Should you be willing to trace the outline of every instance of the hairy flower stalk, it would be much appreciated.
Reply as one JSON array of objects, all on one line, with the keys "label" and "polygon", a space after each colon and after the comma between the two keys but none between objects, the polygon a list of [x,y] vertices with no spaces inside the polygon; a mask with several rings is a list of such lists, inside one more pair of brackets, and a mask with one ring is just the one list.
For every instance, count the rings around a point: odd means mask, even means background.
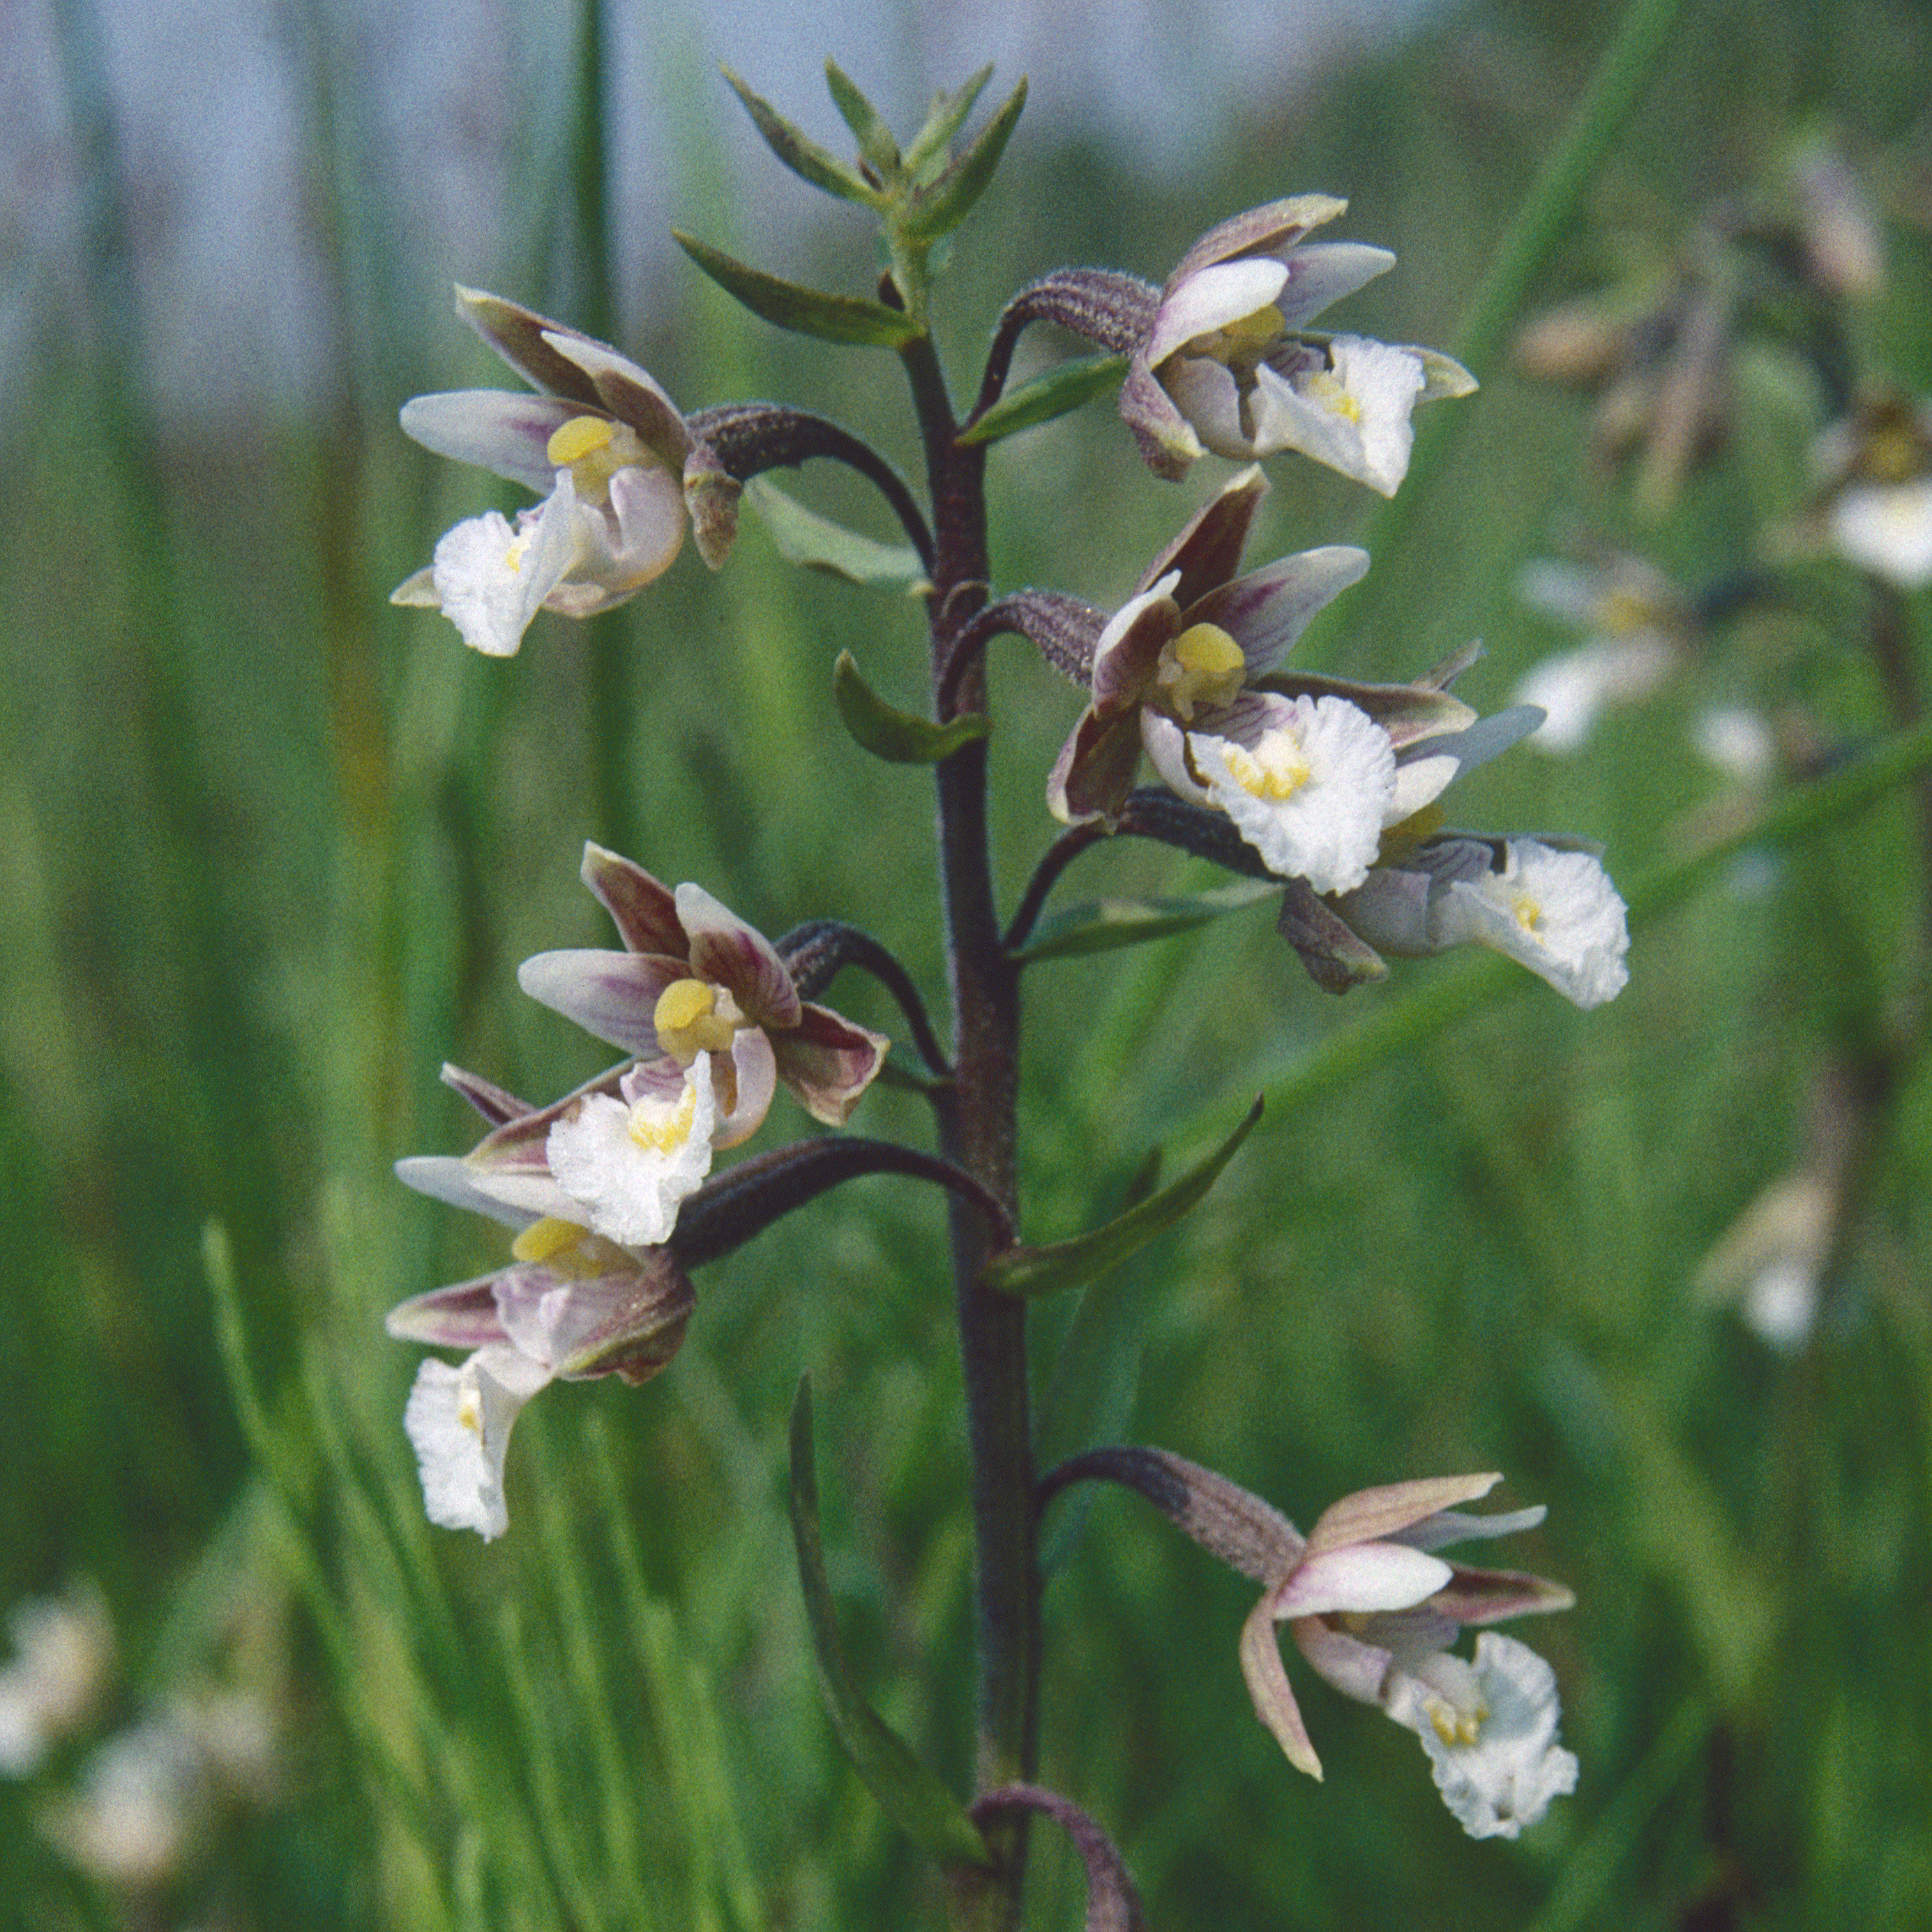
[{"label": "hairy flower stalk", "polygon": [[[980,1277],[988,1255],[983,1228],[955,1203],[950,1222],[973,1472],[979,1678],[976,1784],[980,1791],[1032,1780],[1037,1755],[1040,1649],[1040,1587],[1024,1305],[982,1287]],[[986,818],[986,746],[978,740],[952,754],[935,768],[941,875],[952,997],[954,1082],[940,1109],[942,1149],[1016,1216],[1018,974],[1004,950],[992,889]],[[961,446],[943,374],[929,338],[920,337],[902,352],[917,409],[934,515],[938,554],[928,608],[932,673],[940,720],[984,708],[987,688],[983,662],[974,662],[940,692],[953,641],[980,610],[987,576],[983,451]],[[959,1880],[968,1924],[988,1928],[1017,1925],[1028,1842],[1028,1812],[1017,1809],[989,1819],[983,1827],[998,1862],[990,1881],[968,1874]]]}]

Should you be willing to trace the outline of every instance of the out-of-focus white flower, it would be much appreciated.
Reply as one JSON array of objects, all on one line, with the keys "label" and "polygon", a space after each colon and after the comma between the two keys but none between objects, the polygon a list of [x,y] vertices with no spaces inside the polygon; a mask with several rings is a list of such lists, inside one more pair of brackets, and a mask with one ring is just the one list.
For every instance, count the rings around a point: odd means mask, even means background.
[{"label": "out-of-focus white flower", "polygon": [[1913,590],[1932,582],[1932,475],[1895,484],[1853,484],[1839,493],[1829,508],[1829,528],[1834,545],[1849,562],[1903,588]]},{"label": "out-of-focus white flower", "polygon": [[1679,665],[1690,618],[1685,599],[1662,574],[1636,558],[1622,557],[1598,566],[1540,560],[1526,565],[1518,580],[1518,595],[1529,608],[1586,632],[1583,644],[1540,661],[1518,684],[1511,701],[1539,707],[1546,716],[1529,741],[1547,753],[1568,754],[1581,748],[1604,710],[1639,701],[1660,689]]},{"label": "out-of-focus white flower", "polygon": [[1739,785],[1755,788],[1766,784],[1776,770],[1778,754],[1775,735],[1762,713],[1748,706],[1713,706],[1701,714],[1693,727],[1693,747],[1712,766]]},{"label": "out-of-focus white flower", "polygon": [[95,1753],[84,1771],[79,1792],[50,1804],[40,1822],[44,1834],[77,1869],[104,1884],[130,1892],[154,1892],[174,1879],[206,1838],[211,1823],[205,1760],[198,1746],[182,1726],[166,1715],[150,1718],[111,1738]]},{"label": "out-of-focus white flower", "polygon": [[34,1774],[52,1746],[82,1729],[94,1708],[112,1668],[114,1650],[112,1630],[104,1601],[92,1584],[76,1586],[62,1598],[31,1600],[15,1607],[8,1621],[15,1654],[0,1672],[0,1778],[21,1779]]},{"label": "out-of-focus white flower", "polygon": [[1516,1838],[1523,1826],[1540,1820],[1553,1798],[1574,1791],[1579,1773],[1578,1760],[1556,1742],[1560,1713],[1555,1673],[1548,1663],[1522,1643],[1505,1635],[1486,1630],[1478,1636],[1473,1664],[1448,1654],[1427,1658],[1411,1671],[1396,1670],[1384,1702],[1390,1715],[1418,1734],[1430,1759],[1435,1780],[1451,1814],[1472,1838]]},{"label": "out-of-focus white flower", "polygon": [[1808,1339],[1815,1323],[1828,1265],[1840,1234],[1850,1175],[1868,1131],[1870,1098],[1850,1067],[1832,1059],[1812,1078],[1808,1098],[1804,1150],[1801,1162],[1760,1191],[1708,1252],[1697,1270],[1694,1285],[1700,1298],[1712,1304],[1730,1304],[1761,1340],[1781,1354],[1796,1354]]},{"label": "out-of-focus white flower", "polygon": [[1814,280],[1832,296],[1856,300],[1870,298],[1882,289],[1886,277],[1885,248],[1880,225],[1859,176],[1828,140],[1814,134],[1793,152],[1789,161],[1790,178],[1798,202],[1798,227],[1808,267]]},{"label": "out-of-focus white flower", "polygon": [[1825,491],[1824,519],[1830,542],[1846,560],[1882,580],[1910,591],[1932,583],[1932,406],[1889,389],[1863,396],[1851,415],[1829,428],[1820,437],[1814,457]]}]

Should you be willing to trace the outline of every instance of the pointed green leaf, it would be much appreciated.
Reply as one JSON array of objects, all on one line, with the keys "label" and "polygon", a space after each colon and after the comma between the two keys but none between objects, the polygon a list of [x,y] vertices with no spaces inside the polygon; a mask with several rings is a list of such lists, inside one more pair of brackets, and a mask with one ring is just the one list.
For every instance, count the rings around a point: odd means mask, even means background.
[{"label": "pointed green leaf", "polygon": [[1241,880],[1192,896],[1168,898],[1115,898],[1082,904],[1041,922],[1032,939],[1014,956],[1022,963],[1057,957],[1076,956],[1139,944],[1190,930],[1280,892],[1279,883]]},{"label": "pointed green leaf", "polygon": [[934,764],[989,732],[990,720],[978,713],[962,716],[943,725],[890,706],[866,685],[849,651],[842,651],[834,665],[834,697],[842,720],[860,746],[889,763]]},{"label": "pointed green leaf", "polygon": [[728,68],[720,68],[724,78],[738,95],[771,151],[791,172],[830,195],[877,208],[886,206],[886,197],[854,169],[819,146],[793,123],[781,116]]},{"label": "pointed green leaf", "polygon": [[1030,1299],[1095,1280],[1175,1224],[1200,1202],[1262,1115],[1263,1102],[1258,1096],[1245,1118],[1218,1150],[1170,1186],[1095,1231],[1045,1246],[1014,1248],[994,1257],[981,1272],[984,1285],[1005,1294]]},{"label": "pointed green leaf", "polygon": [[836,1733],[860,1778],[887,1815],[923,1850],[945,1864],[982,1866],[992,1863],[986,1842],[955,1796],[867,1704],[860,1693],[841,1645],[824,1564],[815,1468],[809,1377],[801,1377],[791,1415],[790,1508],[800,1578],[820,1689]]},{"label": "pointed green leaf", "polygon": [[944,169],[949,157],[950,144],[994,70],[990,63],[970,77],[960,88],[950,94],[943,92],[935,94],[926,123],[904,154],[906,172],[922,185],[929,183]]},{"label": "pointed green leaf", "polygon": [[674,238],[700,268],[747,308],[778,327],[835,342],[896,349],[916,338],[922,332],[904,314],[877,302],[814,290],[753,268],[682,232],[673,230]]},{"label": "pointed green leaf", "polygon": [[861,586],[912,595],[922,594],[930,586],[918,553],[909,546],[895,546],[865,536],[806,508],[762,476],[748,482],[745,494],[767,526],[778,552],[788,562],[827,572]]},{"label": "pointed green leaf", "polygon": [[916,191],[900,220],[905,233],[917,241],[932,241],[954,229],[964,218],[991,180],[1027,98],[1027,82],[1023,76],[1012,94],[962,155],[930,185]]},{"label": "pointed green leaf", "polygon": [[1118,388],[1128,367],[1128,358],[1118,355],[1095,355],[1072,358],[1045,371],[1014,388],[962,431],[956,440],[966,446],[989,444],[1070,412],[1093,398]]},{"label": "pointed green leaf", "polygon": [[858,143],[861,155],[884,181],[890,181],[899,173],[902,164],[898,146],[888,127],[857,86],[828,57],[825,64],[826,79],[836,106]]}]

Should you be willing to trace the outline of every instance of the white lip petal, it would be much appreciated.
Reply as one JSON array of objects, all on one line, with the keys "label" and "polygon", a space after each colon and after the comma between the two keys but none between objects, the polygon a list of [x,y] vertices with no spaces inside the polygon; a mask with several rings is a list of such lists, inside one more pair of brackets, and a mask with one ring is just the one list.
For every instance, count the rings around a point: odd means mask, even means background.
[{"label": "white lip petal", "polygon": [[1223,810],[1272,871],[1285,878],[1304,878],[1317,892],[1346,892],[1362,884],[1378,851],[1382,829],[1396,790],[1396,762],[1389,735],[1358,707],[1337,697],[1271,700],[1260,730],[1243,730],[1244,743],[1202,730],[1190,733],[1187,741],[1212,802]]},{"label": "white lip petal", "polygon": [[1531,838],[1508,842],[1504,870],[1449,884],[1432,908],[1432,938],[1438,946],[1474,941],[1504,953],[1528,968],[1581,1008],[1591,1009],[1615,997],[1627,982],[1628,932],[1624,906],[1598,861],[1586,854],[1557,850]]},{"label": "white lip petal", "polygon": [[[1514,1639],[1486,1631],[1478,1637],[1473,1667],[1461,1664],[1456,1675],[1466,1678],[1474,1710],[1466,1713],[1436,1692],[1424,1676],[1402,1675],[1388,1704],[1390,1714],[1417,1732],[1430,1760],[1434,1779],[1450,1812],[1472,1838],[1514,1837],[1541,1818],[1552,1798],[1574,1790],[1579,1772],[1578,1760],[1556,1742],[1560,1713],[1554,1672],[1544,1659]],[[1456,1718],[1465,1717],[1474,1736],[1463,1736],[1455,1724]],[[1438,1666],[1459,1666],[1459,1659],[1431,1659]]]},{"label": "white lip petal", "polygon": [[683,1088],[676,1099],[659,1100],[640,1089],[627,1088],[625,1098],[595,1094],[587,1096],[574,1116],[560,1119],[550,1131],[545,1151],[556,1184],[587,1214],[594,1232],[624,1246],[658,1246],[669,1239],[681,1201],[700,1184],[710,1165],[717,1118],[709,1058],[701,1054],[686,1074]]},{"label": "white lip petal", "polygon": [[1831,527],[1834,544],[1849,561],[1905,589],[1917,589],[1932,582],[1932,476],[1895,486],[1854,486],[1843,491],[1832,507]]},{"label": "white lip petal", "polygon": [[579,512],[569,472],[556,472],[554,490],[544,504],[521,515],[514,527],[496,511],[464,520],[446,533],[436,548],[432,567],[434,585],[442,611],[457,626],[467,644],[488,656],[513,656],[536,613],[574,568],[584,547]]},{"label": "white lip petal", "polygon": [[524,1405],[551,1378],[550,1369],[506,1345],[493,1345],[476,1352],[458,1368],[435,1358],[422,1363],[405,1409],[404,1428],[417,1454],[428,1518],[441,1527],[473,1528],[487,1540],[503,1532],[508,1520],[502,1480],[511,1427]]}]

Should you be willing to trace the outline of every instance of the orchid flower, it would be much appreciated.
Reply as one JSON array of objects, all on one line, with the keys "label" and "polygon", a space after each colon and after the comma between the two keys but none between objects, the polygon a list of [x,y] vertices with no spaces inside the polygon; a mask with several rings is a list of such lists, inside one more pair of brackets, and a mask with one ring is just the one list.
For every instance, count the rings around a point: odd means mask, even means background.
[{"label": "orchid flower", "polygon": [[714,1150],[736,1145],[758,1130],[782,1083],[818,1120],[842,1126],[883,1063],[888,1040],[800,997],[785,964],[770,943],[694,884],[669,889],[633,862],[592,844],[586,846],[581,875],[611,915],[626,950],[548,952],[524,962],[518,976],[524,991],[638,1060],[551,1107],[506,1123],[470,1156],[477,1186],[500,1198],[539,1212],[583,1217],[600,1237],[625,1245],[651,1245],[668,1238],[679,1202],[704,1179]]},{"label": "orchid flower", "polygon": [[1385,344],[1361,336],[1309,334],[1304,326],[1322,310],[1394,266],[1390,250],[1354,242],[1304,243],[1306,236],[1346,212],[1346,201],[1306,194],[1256,208],[1215,228],[1194,243],[1162,290],[1148,334],[1133,353],[1120,409],[1156,472],[1176,478],[1206,450],[1242,460],[1294,449],[1391,496],[1406,472],[1413,438],[1410,415],[1418,402],[1472,392],[1475,381],[1459,364],[1433,350]]},{"label": "orchid flower", "polygon": [[1213,1472],[1165,1451],[1134,1447],[1100,1449],[1075,1458],[1046,1479],[1052,1490],[1079,1479],[1107,1479],[1137,1490],[1202,1546],[1264,1588],[1240,1639],[1241,1666],[1256,1714],[1295,1767],[1318,1779],[1323,1774],[1283,1664],[1275,1628],[1283,1622],[1317,1673],[1346,1696],[1378,1707],[1420,1738],[1447,1804],[1472,1836],[1512,1836],[1541,1816],[1551,1797],[1574,1788],[1577,1760],[1555,1743],[1558,1709],[1553,1673],[1525,1646],[1485,1633],[1472,1663],[1449,1654],[1461,1628],[1571,1606],[1568,1589],[1530,1574],[1454,1564],[1433,1552],[1456,1542],[1514,1534],[1542,1522],[1540,1507],[1489,1516],[1468,1515],[1456,1506],[1486,1495],[1502,1478],[1493,1473],[1406,1483],[1355,1492],[1326,1509],[1306,1538],[1266,1501]]},{"label": "orchid flower", "polygon": [[442,609],[472,646],[490,656],[512,656],[540,608],[586,617],[623,602],[668,568],[682,546],[688,511],[706,559],[716,567],[730,547],[737,488],[649,374],[606,345],[499,297],[458,287],[457,312],[542,393],[472,390],[418,396],[404,405],[400,421],[406,434],[436,453],[485,468],[530,488],[544,500],[510,520],[494,510],[460,521],[438,542],[431,566],[398,586],[392,602]]},{"label": "orchid flower", "polygon": [[1852,416],[1833,426],[1818,440],[1814,460],[1827,490],[1824,516],[1832,546],[1852,565],[1904,590],[1916,590],[1932,583],[1932,406],[1887,390],[1865,397]]},{"label": "orchid flower", "polygon": [[508,1264],[490,1274],[420,1294],[392,1309],[385,1324],[392,1337],[470,1352],[459,1366],[432,1357],[422,1364],[404,1412],[404,1428],[417,1454],[428,1516],[439,1526],[472,1528],[489,1540],[508,1527],[503,1470],[511,1430],[525,1403],[552,1379],[586,1379],[613,1374],[634,1385],[660,1372],[680,1347],[695,1297],[674,1254],[662,1246],[627,1250],[573,1220],[505,1203],[480,1186],[466,1162],[454,1158],[423,1157],[398,1162],[398,1177],[420,1192],[493,1218],[517,1230]]},{"label": "orchid flower", "polygon": [[1484,722],[1444,688],[1469,661],[1466,653],[1416,684],[1376,686],[1280,670],[1275,668],[1315,614],[1366,569],[1365,553],[1339,545],[1299,554],[1241,577],[1233,574],[1266,483],[1252,468],[1232,479],[1150,567],[1135,596],[1104,626],[1093,649],[1090,702],[1064,747],[1048,782],[1048,806],[1065,821],[1112,814],[1126,799],[1143,746],[1168,786],[1182,797],[1224,812],[1272,872],[1324,892],[1349,890],[1366,878],[1385,830],[1429,805],[1467,764],[1489,756],[1533,725],[1540,713],[1507,713]]}]

